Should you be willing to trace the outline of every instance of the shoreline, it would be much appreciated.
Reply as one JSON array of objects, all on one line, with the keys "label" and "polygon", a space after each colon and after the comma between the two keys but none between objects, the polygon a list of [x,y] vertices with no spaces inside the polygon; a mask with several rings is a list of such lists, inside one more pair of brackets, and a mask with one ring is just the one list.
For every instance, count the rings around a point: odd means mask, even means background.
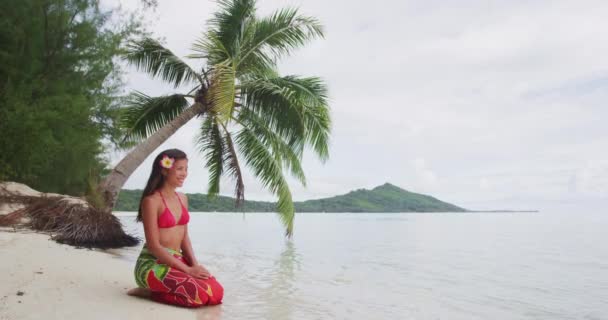
[{"label": "shoreline", "polygon": [[81,249],[53,242],[48,234],[34,232],[22,229],[15,231],[11,228],[0,228],[0,272],[4,280],[0,289],[0,320],[33,319],[118,319],[219,319],[222,305],[197,309],[184,309],[126,295],[127,290],[136,286],[133,276],[134,263],[121,257],[119,249],[106,251],[98,250]]}]

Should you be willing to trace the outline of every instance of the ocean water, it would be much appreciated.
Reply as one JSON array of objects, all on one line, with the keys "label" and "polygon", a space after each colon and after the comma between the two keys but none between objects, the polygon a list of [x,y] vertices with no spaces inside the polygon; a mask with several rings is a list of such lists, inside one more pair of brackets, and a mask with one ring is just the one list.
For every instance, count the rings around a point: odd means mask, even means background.
[{"label": "ocean water", "polygon": [[[217,308],[197,311],[201,319],[491,319],[608,319],[608,214],[583,212],[561,213],[542,212],[538,213],[384,213],[296,214],[294,238],[286,241],[278,217],[271,213],[193,213],[189,228],[197,258],[215,275],[225,288],[224,303]],[[121,220],[128,231],[143,237],[142,225],[134,222],[134,216],[121,214]],[[122,251],[124,258],[134,263],[141,246]]]}]

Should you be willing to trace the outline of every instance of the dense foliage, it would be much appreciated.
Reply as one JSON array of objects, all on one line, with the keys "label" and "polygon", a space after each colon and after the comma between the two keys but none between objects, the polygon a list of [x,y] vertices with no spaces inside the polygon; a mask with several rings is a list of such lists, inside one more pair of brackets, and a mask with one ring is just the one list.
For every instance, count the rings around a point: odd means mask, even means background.
[{"label": "dense foliage", "polygon": [[24,183],[40,191],[79,195],[86,191],[88,177],[98,175],[107,167],[103,157],[104,151],[120,135],[114,123],[118,115],[118,96],[121,85],[120,68],[117,57],[121,54],[121,46],[127,38],[142,31],[137,19],[122,12],[102,9],[98,0],[2,0],[0,4],[0,136],[0,180],[10,180]]},{"label": "dense foliage", "polygon": [[[462,212],[467,210],[439,200],[430,196],[407,191],[388,183],[370,190],[360,189],[345,194],[329,198],[299,202],[294,202],[297,212]],[[276,204],[271,202],[255,201],[245,201],[243,208],[235,209],[234,198],[220,196],[214,199],[210,199],[204,194],[188,194],[189,204],[189,210],[203,212],[233,212],[237,211],[256,212],[275,212]],[[115,208],[116,211],[136,211],[142,190],[122,190],[119,196],[118,204]]]}]

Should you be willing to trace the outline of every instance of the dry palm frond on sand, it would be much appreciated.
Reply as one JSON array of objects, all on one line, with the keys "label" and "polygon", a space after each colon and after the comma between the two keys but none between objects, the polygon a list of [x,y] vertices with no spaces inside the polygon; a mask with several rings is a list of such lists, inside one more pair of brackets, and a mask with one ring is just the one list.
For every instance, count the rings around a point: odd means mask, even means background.
[{"label": "dry palm frond on sand", "polygon": [[6,214],[0,216],[0,226],[12,226],[18,228],[28,228],[39,231],[50,233],[52,239],[58,242],[78,247],[97,248],[116,248],[137,245],[141,241],[137,238],[125,233],[119,219],[113,215],[102,211],[90,205],[83,199],[63,195],[38,193],[24,185],[12,183],[0,183],[0,204],[7,206],[20,207],[15,210],[11,210]]}]

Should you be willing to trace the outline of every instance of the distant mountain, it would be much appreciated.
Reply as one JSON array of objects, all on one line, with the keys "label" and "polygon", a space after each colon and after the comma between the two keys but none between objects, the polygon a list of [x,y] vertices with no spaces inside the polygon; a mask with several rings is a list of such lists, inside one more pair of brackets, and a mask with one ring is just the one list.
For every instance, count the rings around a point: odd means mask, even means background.
[{"label": "distant mountain", "polygon": [[466,210],[452,204],[441,201],[431,196],[410,192],[389,183],[386,183],[370,190],[364,189],[360,189],[352,191],[346,194],[322,199],[305,201],[296,203],[296,208],[298,212],[464,212]]},{"label": "distant mountain", "polygon": [[[343,195],[320,199],[295,202],[296,212],[463,212],[467,210],[446,202],[441,201],[431,196],[410,192],[388,183],[369,190],[365,189],[355,190]],[[194,211],[211,212],[215,211],[222,212],[235,212],[234,198],[222,196],[210,201],[205,194],[198,193],[196,194],[188,194],[189,204],[189,210]],[[126,190],[121,190],[115,211],[137,211],[142,190]],[[244,206],[237,211],[256,212],[274,212],[276,206],[275,202],[253,201],[245,201]]]}]

